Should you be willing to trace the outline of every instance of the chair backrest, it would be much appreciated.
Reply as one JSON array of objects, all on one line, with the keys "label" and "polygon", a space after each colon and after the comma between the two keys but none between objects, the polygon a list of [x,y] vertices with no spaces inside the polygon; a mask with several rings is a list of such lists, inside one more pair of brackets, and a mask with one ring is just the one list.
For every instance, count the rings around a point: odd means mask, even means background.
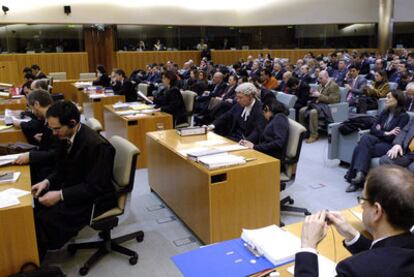
[{"label": "chair backrest", "polygon": [[347,102],[347,96],[349,89],[344,87],[339,87],[340,91],[340,102]]},{"label": "chair backrest", "polygon": [[148,87],[149,85],[145,83],[142,83],[138,84],[138,91],[142,92],[146,97],[148,94]]},{"label": "chair backrest", "polygon": [[378,110],[377,114],[379,115],[383,110],[384,112],[386,101],[386,97],[378,99]]},{"label": "chair backrest", "polygon": [[306,128],[297,122],[289,118],[289,138],[287,146],[285,159],[284,164],[285,174],[291,179],[295,173],[297,163],[298,163],[302,145],[302,141],[306,132]]},{"label": "chair backrest", "polygon": [[92,72],[88,72],[86,73],[80,73],[80,78],[78,79],[83,80],[92,80],[96,78],[96,73]]},{"label": "chair backrest", "polygon": [[392,82],[388,82],[389,88],[391,90],[396,90],[398,87],[398,83]]},{"label": "chair backrest", "polygon": [[99,133],[103,130],[103,127],[101,123],[97,119],[92,117],[93,118],[88,118],[86,121],[86,125],[96,132]]},{"label": "chair backrest", "polygon": [[294,106],[297,100],[297,96],[281,92],[278,92],[276,96],[276,99],[283,104],[287,109],[294,108]]},{"label": "chair backrest", "polygon": [[67,78],[67,73],[65,72],[50,72],[48,75],[48,77],[52,77],[55,80],[66,80]]},{"label": "chair backrest", "polygon": [[186,90],[181,92],[184,102],[186,110],[188,115],[192,115],[193,114],[195,98],[198,95],[194,92],[189,90]]},{"label": "chair backrest", "polygon": [[133,144],[124,138],[118,136],[114,136],[109,139],[109,141],[116,150],[115,155],[113,171],[113,178],[115,189],[119,192],[121,192],[118,197],[118,209],[124,210],[126,205],[127,199],[127,193],[131,192],[133,188],[135,176],[136,165],[140,152],[138,148]]}]

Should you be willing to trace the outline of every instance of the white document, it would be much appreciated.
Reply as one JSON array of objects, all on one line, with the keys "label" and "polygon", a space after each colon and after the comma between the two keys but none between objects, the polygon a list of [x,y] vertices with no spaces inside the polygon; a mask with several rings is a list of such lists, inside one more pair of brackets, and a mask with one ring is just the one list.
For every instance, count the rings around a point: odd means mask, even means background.
[{"label": "white document", "polygon": [[210,170],[226,167],[244,164],[246,163],[246,161],[243,157],[230,154],[226,153],[222,153],[220,154],[211,155],[203,156],[198,158],[198,162],[199,162],[205,166]]},{"label": "white document", "polygon": [[300,250],[301,246],[300,239],[292,234],[282,229],[275,225],[271,225],[266,227],[258,229],[251,230],[243,229],[241,238],[253,249],[260,255],[262,255],[267,258],[270,262],[276,266],[287,263],[293,261],[296,253]]},{"label": "white document", "polygon": [[118,102],[112,105],[115,110],[122,109],[129,109],[129,104],[127,103]]},{"label": "white document", "polygon": [[207,140],[203,141],[200,141],[196,142],[197,145],[202,146],[212,146],[221,145],[227,143],[226,141],[222,140]]},{"label": "white document", "polygon": [[26,117],[22,118],[14,116],[10,117],[13,118],[11,119],[19,122],[28,122],[32,120],[30,117]]},{"label": "white document", "polygon": [[232,144],[230,145],[216,146],[215,149],[216,149],[227,152],[243,150],[249,149],[248,147],[238,144]]},{"label": "white document", "polygon": [[79,81],[81,82],[76,82],[75,85],[75,87],[80,88],[84,88],[92,86],[92,82],[83,82]]},{"label": "white document", "polygon": [[21,154],[10,154],[12,155],[8,155],[0,156],[0,166],[12,164]]},{"label": "white document", "polygon": [[151,100],[140,91],[138,89],[138,93],[137,91],[139,97],[143,98],[144,100],[152,104],[153,104],[153,101]]},{"label": "white document", "polygon": [[18,198],[26,195],[31,194],[31,192],[19,189],[13,188],[11,188],[0,192],[0,195],[4,196],[5,195],[11,197],[13,197]]},{"label": "white document", "polygon": [[126,110],[124,111],[118,111],[115,113],[121,116],[132,115],[138,114],[137,113],[139,112],[132,110]]},{"label": "white document", "polygon": [[192,152],[199,152],[208,150],[208,148],[206,147],[193,147],[195,148],[190,148],[178,150],[177,152],[181,155],[185,157],[186,157],[189,152],[191,153]]},{"label": "white document", "polygon": [[19,205],[20,203],[20,201],[15,197],[10,197],[6,195],[1,195],[0,193],[0,209],[12,206]]},{"label": "white document", "polygon": [[0,181],[0,184],[5,183],[13,183],[17,181],[21,174],[21,172],[13,172],[13,178],[12,180]]},{"label": "white document", "polygon": [[[336,270],[336,263],[335,263],[324,256],[320,255],[318,255],[318,261],[319,277],[333,277],[337,275]],[[294,265],[287,269],[287,271],[293,275],[294,275]]]},{"label": "white document", "polygon": [[102,93],[100,94],[96,93],[92,93],[94,94],[89,94],[89,98],[92,99],[97,99],[106,97],[108,95],[106,95]]}]

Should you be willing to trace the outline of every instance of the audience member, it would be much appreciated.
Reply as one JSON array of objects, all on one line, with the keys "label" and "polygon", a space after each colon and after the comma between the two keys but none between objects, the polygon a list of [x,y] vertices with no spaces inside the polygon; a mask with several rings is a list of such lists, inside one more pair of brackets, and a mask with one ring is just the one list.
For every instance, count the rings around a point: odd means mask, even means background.
[{"label": "audience member", "polygon": [[277,79],[273,76],[272,76],[271,72],[267,69],[262,69],[260,72],[260,79],[264,87],[269,90],[273,90],[277,88],[278,87],[278,83]]},{"label": "audience member", "polygon": [[116,95],[124,95],[125,97],[125,101],[128,102],[132,102],[137,101],[137,95],[134,84],[126,78],[125,72],[121,69],[115,69],[113,72],[112,87]]},{"label": "audience member", "polygon": [[35,80],[42,79],[44,79],[48,77],[42,72],[40,68],[37,64],[34,64],[31,66],[32,74],[33,75]]},{"label": "audience member", "polygon": [[93,82],[92,84],[95,86],[99,86],[108,87],[110,86],[110,78],[107,74],[104,66],[102,65],[97,65],[96,70],[97,77]]}]

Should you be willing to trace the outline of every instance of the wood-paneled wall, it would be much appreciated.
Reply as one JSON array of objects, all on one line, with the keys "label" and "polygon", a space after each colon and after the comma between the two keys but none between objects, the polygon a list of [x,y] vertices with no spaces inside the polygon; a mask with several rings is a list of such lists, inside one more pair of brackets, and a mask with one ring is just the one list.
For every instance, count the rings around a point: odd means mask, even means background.
[{"label": "wood-paneled wall", "polygon": [[191,59],[196,63],[199,63],[200,59],[200,51],[156,51],[134,52],[129,51],[127,52],[116,52],[117,62],[117,67],[122,69],[129,75],[133,70],[138,69],[145,69],[147,64],[156,63],[165,63],[168,61],[172,61],[176,63],[181,67],[183,63]]},{"label": "wood-paneled wall", "polygon": [[23,82],[23,74],[22,72],[24,67],[29,67],[33,64],[38,64],[43,72],[47,74],[50,72],[67,72],[67,79],[79,79],[79,73],[84,72],[89,72],[88,61],[88,57],[87,53],[83,52],[77,53],[52,53],[30,54],[0,54],[0,62],[17,62],[17,72],[13,75],[18,77],[12,82],[18,84]]},{"label": "wood-paneled wall", "polygon": [[[252,55],[255,59],[261,53],[264,55],[270,53],[271,57],[284,58],[288,58],[290,63],[296,63],[296,60],[304,57],[307,53],[312,52],[316,56],[322,54],[327,55],[336,49],[280,49],[274,50],[270,49],[266,50],[261,50],[215,50],[211,51],[212,59],[214,63],[219,64],[224,64],[228,65],[232,64],[242,58],[246,60],[249,55]],[[366,51],[370,52],[374,52],[378,49],[357,49],[360,53]]]}]

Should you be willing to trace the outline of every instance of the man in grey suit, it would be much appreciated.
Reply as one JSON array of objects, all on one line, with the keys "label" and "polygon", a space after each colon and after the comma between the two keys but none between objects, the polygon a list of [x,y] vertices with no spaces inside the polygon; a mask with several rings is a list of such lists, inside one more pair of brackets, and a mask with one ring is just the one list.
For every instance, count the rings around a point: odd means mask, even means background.
[{"label": "man in grey suit", "polygon": [[343,85],[349,90],[347,97],[347,101],[349,102],[350,106],[356,106],[356,101],[359,96],[363,95],[363,90],[366,85],[367,85],[367,81],[365,77],[359,76],[359,68],[353,65],[352,64],[349,68],[347,80],[347,84]]},{"label": "man in grey suit", "polygon": [[393,142],[394,146],[387,152],[387,154],[380,158],[380,165],[387,164],[393,164],[408,168],[412,172],[414,173],[414,119],[411,119],[409,123],[402,129],[399,135],[395,138]]}]

